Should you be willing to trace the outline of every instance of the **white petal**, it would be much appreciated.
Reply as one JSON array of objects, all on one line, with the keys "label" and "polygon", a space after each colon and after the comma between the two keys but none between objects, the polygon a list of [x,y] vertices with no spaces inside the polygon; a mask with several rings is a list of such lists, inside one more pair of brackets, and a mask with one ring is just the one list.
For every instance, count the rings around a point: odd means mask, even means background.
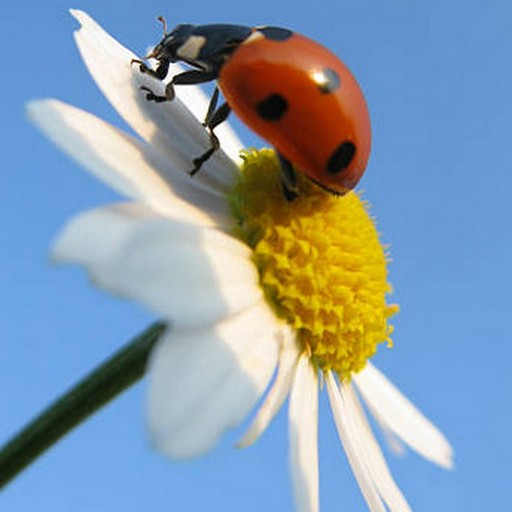
[{"label": "white petal", "polygon": [[326,375],[326,381],[328,394],[332,412],[340,439],[356,479],[369,508],[373,512],[386,512],[385,506],[380,496],[373,479],[368,469],[365,459],[364,449],[361,445],[358,431],[356,425],[354,425],[352,415],[348,405],[341,394],[332,372],[330,370]]},{"label": "white petal", "polygon": [[353,377],[357,386],[372,412],[380,422],[392,431],[404,442],[424,457],[441,466],[447,468],[453,468],[453,449],[442,433],[376,368],[369,362],[363,371]]},{"label": "white petal", "polygon": [[[192,159],[203,153],[210,145],[207,132],[177,97],[173,102],[158,103],[146,101],[144,92],[140,90],[141,86],[149,87],[156,94],[163,94],[163,83],[139,72],[137,64],[132,64],[132,59],[139,58],[115,40],[84,12],[76,10],[71,10],[72,15],[80,22],[81,28],[75,32],[75,38],[83,59],[94,80],[107,98],[126,121],[144,139],[154,146],[172,162],[176,167],[185,171],[192,169]],[[238,172],[236,165],[220,150],[196,176],[198,180],[206,182],[222,190],[230,187]],[[229,140],[229,147],[236,145],[237,141]],[[181,92],[177,89],[178,97]]]},{"label": "white petal", "polygon": [[63,262],[74,262],[86,265],[94,274],[94,267],[107,264],[114,254],[117,254],[140,224],[147,220],[160,218],[153,210],[139,203],[121,203],[85,212],[76,217],[69,223],[55,242],[51,256],[56,263]]},{"label": "white petal", "polygon": [[146,144],[133,138],[101,120],[91,114],[56,100],[32,101],[27,108],[31,120],[55,143],[65,152],[95,176],[126,196],[143,201],[159,211],[180,219],[205,225],[217,224],[227,226],[232,222],[228,203],[225,197],[170,166],[156,151]]},{"label": "white petal", "polygon": [[318,438],[318,373],[307,354],[303,354],[299,359],[290,398],[289,412],[290,448],[290,465],[296,508],[300,512],[319,512]]},{"label": "white petal", "polygon": [[281,331],[282,341],[280,347],[278,370],[275,380],[273,384],[250,427],[239,442],[236,447],[243,448],[255,443],[266,429],[281,407],[289,393],[294,379],[297,362],[300,354],[294,332],[290,329],[283,327]]},{"label": "white petal", "polygon": [[275,331],[279,328],[272,313],[263,303],[208,329],[194,330],[171,330],[161,341],[152,355],[150,367],[149,422],[151,436],[156,447],[171,457],[180,458],[199,456],[210,450],[225,431],[238,425],[249,413],[263,393],[276,367],[278,344],[275,338]]},{"label": "white petal", "polygon": [[250,250],[235,239],[215,230],[175,222],[131,208],[114,206],[87,212],[77,217],[70,222],[57,242],[54,251],[54,257],[58,261],[83,265],[88,271],[96,284],[112,292],[127,298],[138,300],[176,325],[186,325],[199,326],[214,322],[247,308],[261,300],[261,292],[255,267],[249,260]]},{"label": "white petal", "polygon": [[340,393],[345,403],[355,430],[359,438],[357,442],[364,454],[364,462],[373,481],[379,493],[382,497],[384,501],[392,512],[411,512],[409,505],[392,477],[382,453],[368,423],[364,412],[351,384],[341,383],[340,388]]}]

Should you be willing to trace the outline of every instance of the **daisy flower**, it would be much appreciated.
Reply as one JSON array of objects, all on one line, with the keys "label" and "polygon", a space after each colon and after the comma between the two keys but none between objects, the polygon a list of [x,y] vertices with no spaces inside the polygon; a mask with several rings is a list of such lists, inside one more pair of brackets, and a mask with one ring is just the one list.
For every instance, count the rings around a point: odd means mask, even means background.
[{"label": "daisy flower", "polygon": [[225,431],[240,424],[261,400],[261,405],[239,446],[248,446],[258,439],[289,396],[290,466],[297,511],[319,511],[318,444],[318,396],[321,383],[325,382],[337,432],[370,511],[404,511],[411,510],[391,475],[367,419],[364,404],[387,434],[444,468],[452,467],[452,450],[444,436],[368,361],[381,343],[391,344],[389,319],[398,309],[385,301],[388,292],[386,255],[366,206],[354,192],[336,198],[305,179],[299,180],[300,195],[293,203],[283,199],[277,160],[272,150],[244,151],[229,126],[218,127],[222,147],[192,179],[188,173],[192,160],[209,146],[209,137],[199,121],[207,110],[207,100],[197,87],[176,87],[178,99],[162,104],[147,101],[140,87],[163,92],[164,85],[130,64],[137,57],[111,37],[83,12],[71,11],[82,27],[74,34],[84,62],[101,90],[139,137],[129,135],[86,112],[55,100],[34,101],[28,108],[32,121],[67,154],[129,200],[86,212],[69,221],[56,243],[52,254],[57,261],[83,265],[96,285],[122,297],[139,301],[159,315],[170,325],[152,354],[149,366],[149,426],[151,438],[157,448],[174,459],[198,456],[210,450]]}]

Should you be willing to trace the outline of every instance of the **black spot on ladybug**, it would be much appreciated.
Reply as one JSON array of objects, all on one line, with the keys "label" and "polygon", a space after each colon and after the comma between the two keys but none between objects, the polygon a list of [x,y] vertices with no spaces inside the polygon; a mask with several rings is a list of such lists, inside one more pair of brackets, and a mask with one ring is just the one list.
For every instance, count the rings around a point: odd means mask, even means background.
[{"label": "black spot on ladybug", "polygon": [[341,80],[337,72],[331,68],[326,67],[322,69],[322,71],[313,73],[312,76],[319,89],[322,94],[328,94],[338,89],[341,85]]},{"label": "black spot on ladybug", "polygon": [[258,103],[256,107],[257,112],[260,117],[265,120],[270,121],[276,121],[282,118],[286,112],[288,108],[288,104],[285,98],[278,94],[272,94],[266,98]]},{"label": "black spot on ladybug", "polygon": [[256,29],[263,34],[265,38],[276,41],[284,41],[290,38],[294,33],[290,30],[278,27],[273,27],[263,27]]},{"label": "black spot on ladybug", "polygon": [[329,159],[327,163],[327,172],[334,175],[344,170],[350,163],[353,159],[355,155],[356,150],[356,146],[350,141],[345,141],[338,146],[334,151]]}]

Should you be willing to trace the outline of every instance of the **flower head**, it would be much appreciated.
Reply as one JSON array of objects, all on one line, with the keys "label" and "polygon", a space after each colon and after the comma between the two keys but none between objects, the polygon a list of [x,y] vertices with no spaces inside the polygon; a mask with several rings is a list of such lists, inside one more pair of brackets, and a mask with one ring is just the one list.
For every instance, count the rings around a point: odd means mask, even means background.
[{"label": "flower head", "polygon": [[98,86],[141,138],[132,137],[83,111],[54,100],[35,101],[28,108],[32,119],[49,137],[87,169],[131,200],[83,213],[69,223],[55,244],[54,258],[82,265],[97,285],[123,297],[138,300],[168,321],[170,326],[152,355],[150,366],[149,427],[154,444],[174,458],[197,456],[212,448],[226,429],[239,425],[263,396],[263,403],[239,446],[251,444],[260,436],[289,395],[291,471],[298,511],[319,510],[317,437],[319,376],[325,379],[334,419],[347,456],[370,510],[406,511],[410,508],[390,474],[360,402],[361,396],[382,427],[431,461],[448,468],[452,463],[451,447],[442,435],[368,360],[383,341],[390,344],[388,319],[398,308],[387,303],[386,255],[366,206],[354,192],[337,199],[304,178],[299,181],[300,195],[293,203],[284,199],[279,181],[277,160],[271,150],[242,152],[241,171],[238,167],[241,145],[228,127],[217,130],[223,150],[216,153],[192,179],[187,173],[192,159],[203,152],[209,140],[198,119],[206,112],[206,101],[198,89],[177,87],[178,96],[195,111],[195,118],[179,99],[159,105],[146,101],[140,87],[163,88],[162,84],[131,66],[134,55],[114,40],[83,12],[72,11],[82,26],[75,36],[82,55]]},{"label": "flower head", "polygon": [[388,340],[391,329],[386,321],[398,308],[386,304],[386,293],[391,290],[387,282],[386,258],[376,230],[363,203],[353,191],[341,197],[334,196],[303,177],[300,181],[301,196],[293,202],[286,201],[280,189],[278,161],[273,152],[268,150],[259,152],[246,152],[240,178],[234,189],[232,202],[238,223],[236,233],[252,248],[252,259],[259,272],[261,286],[268,302],[276,314],[295,330],[298,344],[309,353],[322,371],[333,369],[341,378],[349,379],[352,373],[361,370],[376,350],[377,344]]}]

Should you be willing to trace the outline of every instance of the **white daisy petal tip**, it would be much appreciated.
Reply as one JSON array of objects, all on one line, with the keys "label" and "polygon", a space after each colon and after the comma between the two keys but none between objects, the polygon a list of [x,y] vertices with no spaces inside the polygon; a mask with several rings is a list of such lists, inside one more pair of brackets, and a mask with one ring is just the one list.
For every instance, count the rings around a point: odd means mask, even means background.
[{"label": "white daisy petal tip", "polygon": [[25,111],[28,118],[31,122],[39,126],[44,123],[45,114],[51,109],[54,104],[58,103],[58,100],[51,98],[41,98],[39,99],[31,100],[26,103],[25,107]]},{"label": "white daisy petal tip", "polygon": [[454,469],[454,451],[450,443],[437,427],[424,416],[411,401],[404,396],[374,365],[369,362],[363,371],[354,376],[354,381],[358,389],[372,413],[380,424],[395,435],[398,440],[406,445],[428,460],[446,469]]},{"label": "white daisy petal tip", "polygon": [[85,12],[79,9],[71,8],[70,8],[68,12],[69,12],[71,16],[77,20],[80,24],[82,26],[89,24],[96,25],[96,22]]},{"label": "white daisy petal tip", "polygon": [[265,308],[259,305],[218,324],[201,329],[171,330],[152,353],[149,369],[150,373],[149,413],[148,418],[152,442],[161,451],[172,458],[181,459],[200,456],[212,450],[226,431],[239,425],[251,411],[264,392],[274,372],[277,361],[277,347],[274,334],[274,326],[266,320]]},{"label": "white daisy petal tip", "polygon": [[220,441],[225,431],[219,429],[215,432],[210,432],[209,435],[190,435],[186,438],[178,435],[180,441],[176,441],[170,433],[161,431],[160,429],[156,428],[150,423],[148,428],[149,442],[154,450],[176,461],[183,461],[198,458],[204,456],[213,451],[215,447]]}]

